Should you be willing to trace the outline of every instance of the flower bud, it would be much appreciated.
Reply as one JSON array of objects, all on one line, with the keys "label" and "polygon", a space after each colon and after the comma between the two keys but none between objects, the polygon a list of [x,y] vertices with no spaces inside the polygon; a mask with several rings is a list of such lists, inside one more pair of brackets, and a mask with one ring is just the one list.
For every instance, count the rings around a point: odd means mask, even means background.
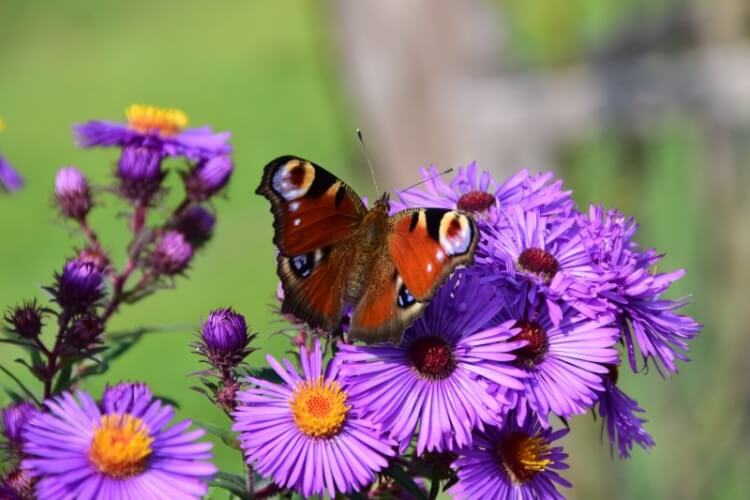
[{"label": "flower bud", "polygon": [[136,402],[144,400],[150,401],[153,396],[151,391],[145,383],[131,382],[120,382],[114,386],[105,388],[102,398],[102,406],[107,413],[126,413],[132,409]]},{"label": "flower bud", "polygon": [[247,347],[254,335],[250,335],[244,317],[230,308],[223,308],[212,311],[203,326],[201,333],[200,340],[196,345],[197,350],[205,357],[211,365],[220,369],[227,369],[237,365],[253,350]]},{"label": "flower bud", "polygon": [[101,248],[97,247],[87,246],[79,252],[77,259],[83,262],[91,264],[98,270],[103,273],[109,268],[110,264],[109,258]]},{"label": "flower bud", "polygon": [[29,402],[22,401],[11,405],[1,410],[0,413],[2,421],[2,431],[9,444],[14,448],[20,450],[22,442],[22,432],[23,428],[37,409],[35,405]]},{"label": "flower bud", "polygon": [[70,313],[82,312],[94,305],[104,297],[104,286],[102,274],[93,264],[75,259],[66,263],[61,274],[56,272],[56,284],[50,290],[58,304]]},{"label": "flower bud", "polygon": [[193,255],[193,249],[190,244],[180,232],[172,230],[164,234],[157,244],[151,256],[151,263],[154,270],[159,274],[172,275],[179,273],[185,269],[189,263]]},{"label": "flower bud", "polygon": [[91,208],[92,204],[88,183],[84,175],[76,168],[71,166],[60,169],[57,174],[55,181],[55,194],[61,213],[66,217],[78,220],[84,219]]},{"label": "flower bud", "polygon": [[185,185],[188,196],[194,201],[204,201],[223,188],[228,182],[234,168],[232,160],[229,156],[219,155],[199,162],[185,177]]},{"label": "flower bud", "polygon": [[123,195],[132,201],[148,202],[153,195],[158,191],[166,174],[161,169],[163,154],[158,150],[143,146],[131,145],[124,148],[118,161],[117,174],[120,181],[120,190]]},{"label": "flower bud", "polygon": [[35,338],[40,334],[43,326],[43,317],[44,313],[35,301],[25,302],[21,305],[10,309],[4,318],[10,331],[24,338]]},{"label": "flower bud", "polygon": [[180,232],[193,247],[197,248],[203,245],[211,238],[216,219],[211,212],[200,206],[192,206],[182,213],[176,222],[175,229]]},{"label": "flower bud", "polygon": [[6,161],[4,157],[0,155],[0,192],[6,191],[11,192],[17,191],[23,187],[24,181],[20,174],[14,170],[14,168]]},{"label": "flower bud", "polygon": [[65,338],[66,344],[79,350],[84,350],[99,342],[100,337],[104,330],[104,322],[98,316],[91,314],[84,314],[77,318],[68,329]]}]

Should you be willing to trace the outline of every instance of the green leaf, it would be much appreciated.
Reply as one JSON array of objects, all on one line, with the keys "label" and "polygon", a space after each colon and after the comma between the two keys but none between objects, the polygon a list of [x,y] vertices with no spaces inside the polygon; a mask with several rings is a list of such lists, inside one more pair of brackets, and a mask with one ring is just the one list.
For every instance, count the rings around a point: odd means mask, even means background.
[{"label": "green leaf", "polygon": [[236,450],[240,450],[239,444],[235,435],[230,431],[221,427],[208,423],[200,421],[195,421],[196,425],[201,427],[211,434],[217,437],[228,446]]},{"label": "green leaf", "polygon": [[419,500],[427,500],[425,493],[416,483],[412,477],[406,471],[394,464],[390,464],[388,468],[383,472],[393,478],[396,482],[399,485]]},{"label": "green leaf", "polygon": [[24,340],[19,340],[3,338],[0,338],[0,343],[4,343],[11,344],[27,348],[35,349],[36,347],[34,344]]},{"label": "green leaf", "polygon": [[211,486],[220,488],[228,491],[241,499],[246,500],[250,499],[245,482],[245,479],[241,476],[234,474],[227,473],[219,471],[216,474],[213,480],[210,484]]},{"label": "green leaf", "polygon": [[63,366],[58,376],[58,378],[53,390],[53,395],[61,392],[70,387],[72,371],[72,365],[73,365],[71,361],[66,361]]}]

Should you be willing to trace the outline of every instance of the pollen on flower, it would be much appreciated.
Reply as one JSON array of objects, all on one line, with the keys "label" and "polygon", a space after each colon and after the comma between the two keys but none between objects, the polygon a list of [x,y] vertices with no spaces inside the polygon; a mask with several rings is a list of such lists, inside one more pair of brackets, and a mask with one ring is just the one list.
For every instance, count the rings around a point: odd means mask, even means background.
[{"label": "pollen on flower", "polygon": [[154,439],[150,436],[146,426],[141,419],[128,415],[113,414],[102,416],[100,426],[95,432],[89,450],[89,458],[92,464],[102,473],[114,478],[124,478],[136,475],[144,471],[152,451],[151,445]]},{"label": "pollen on flower", "polygon": [[142,133],[156,132],[164,136],[169,136],[178,134],[188,123],[188,117],[184,112],[178,109],[164,108],[142,105],[130,105],[125,112],[128,123],[131,128]]},{"label": "pollen on flower", "polygon": [[543,249],[535,248],[527,248],[519,256],[517,266],[519,270],[529,272],[538,275],[546,281],[550,281],[559,270],[559,264],[553,255]]},{"label": "pollen on flower", "polygon": [[489,208],[495,203],[495,196],[489,193],[482,191],[472,191],[462,195],[457,202],[457,208],[466,212],[479,213],[486,211]]},{"label": "pollen on flower", "polygon": [[409,350],[409,357],[417,371],[426,378],[439,380],[448,377],[453,371],[456,365],[453,353],[451,348],[445,341],[438,337],[434,336],[420,338],[413,343]]},{"label": "pollen on flower", "polygon": [[499,464],[508,474],[514,483],[519,484],[530,480],[536,475],[544,471],[551,464],[549,444],[542,436],[530,436],[523,432],[512,432],[496,445],[496,453]]},{"label": "pollen on flower", "polygon": [[347,395],[336,381],[325,381],[321,376],[317,380],[304,382],[297,387],[292,398],[291,405],[294,421],[298,428],[306,435],[318,438],[330,438],[338,434],[342,427],[350,407],[346,405]]},{"label": "pollen on flower", "polygon": [[514,328],[520,328],[521,332],[512,339],[515,340],[526,340],[528,344],[515,351],[518,363],[529,368],[535,366],[543,360],[549,349],[548,341],[546,333],[542,327],[535,322],[523,320],[519,320],[515,323]]}]

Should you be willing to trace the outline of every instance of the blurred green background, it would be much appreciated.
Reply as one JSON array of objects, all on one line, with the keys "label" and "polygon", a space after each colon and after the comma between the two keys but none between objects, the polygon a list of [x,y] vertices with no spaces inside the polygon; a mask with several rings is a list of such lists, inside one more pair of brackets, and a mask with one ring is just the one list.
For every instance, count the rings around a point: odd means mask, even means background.
[{"label": "blurred green background", "polygon": [[[237,169],[225,198],[214,201],[219,220],[213,241],[195,258],[188,278],[136,305],[122,309],[110,325],[113,331],[144,325],[172,326],[172,330],[147,337],[102,377],[84,385],[97,395],[105,384],[129,378],[147,381],[156,393],[180,402],[180,416],[225,425],[224,417],[190,389],[186,374],[201,367],[188,345],[210,308],[232,306],[247,316],[263,351],[281,355],[287,345],[283,337],[270,335],[281,327],[270,310],[276,286],[270,218],[267,202],[253,194],[265,162],[281,154],[294,153],[313,159],[340,175],[362,194],[373,195],[352,130],[369,117],[360,115],[367,107],[354,104],[340,53],[346,38],[334,35],[345,18],[334,13],[341,3],[289,2],[129,2],[105,4],[91,0],[32,2],[1,0],[0,9],[0,113],[9,127],[0,137],[0,151],[26,176],[27,188],[12,196],[0,196],[0,305],[6,307],[32,297],[47,301],[42,289],[82,240],[76,229],[57,218],[52,202],[53,176],[60,165],[77,164],[96,185],[107,185],[116,157],[116,150],[79,150],[73,144],[70,125],[93,118],[119,120],[126,105],[140,103],[182,108],[192,123],[231,131]],[[750,119],[746,116],[714,134],[715,122],[697,107],[674,106],[636,130],[621,126],[616,114],[564,141],[547,164],[533,165],[533,170],[557,170],[581,206],[598,201],[639,217],[641,243],[667,253],[661,269],[688,268],[689,274],[675,288],[673,296],[694,295],[688,311],[706,326],[680,376],[663,381],[656,373],[622,378],[621,385],[648,410],[648,428],[658,444],[649,454],[637,448],[631,461],[614,460],[600,441],[599,424],[588,417],[575,418],[566,445],[570,455],[571,498],[741,498],[750,490],[750,439],[745,431],[750,407],[747,321],[749,220],[747,199]],[[631,29],[637,42],[646,21],[703,11],[704,3],[588,0],[533,2],[514,1],[482,4],[502,20],[504,65],[514,71],[550,71],[570,65],[597,64],[602,58],[619,57],[629,46],[611,48],[613,36]],[[92,223],[120,265],[127,239],[124,205],[100,194],[102,206],[93,212]],[[649,50],[666,60],[718,42],[744,47],[748,42],[748,15],[730,37],[685,37],[685,43],[649,38]],[[241,471],[240,455],[217,443],[215,460],[226,471]],[[0,361],[8,367],[19,352],[3,344]],[[177,201],[181,189],[174,172],[169,200]],[[508,173],[518,166],[482,164],[483,168]],[[401,171],[422,166],[401,164]],[[738,2],[726,1],[717,4],[736,7]],[[420,152],[430,162],[430,151]]]}]

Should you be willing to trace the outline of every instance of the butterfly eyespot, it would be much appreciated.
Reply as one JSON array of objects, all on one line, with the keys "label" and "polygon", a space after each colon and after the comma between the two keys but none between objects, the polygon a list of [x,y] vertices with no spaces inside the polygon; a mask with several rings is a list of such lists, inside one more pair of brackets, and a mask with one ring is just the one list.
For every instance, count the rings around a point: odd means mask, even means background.
[{"label": "butterfly eyespot", "polygon": [[464,215],[459,214],[455,212],[448,212],[443,217],[440,223],[439,232],[439,241],[442,248],[446,254],[451,256],[464,254],[469,250],[473,237],[473,228],[468,218]]},{"label": "butterfly eyespot", "polygon": [[315,168],[308,162],[296,159],[288,162],[277,170],[272,179],[273,190],[287,200],[296,200],[305,196],[313,183],[315,176]]},{"label": "butterfly eyespot", "polygon": [[295,256],[289,259],[291,269],[297,277],[304,278],[308,277],[312,272],[315,265],[314,253],[312,252],[307,254]]},{"label": "butterfly eyespot", "polygon": [[399,289],[397,299],[397,303],[400,308],[406,308],[410,306],[416,302],[416,300],[403,283],[402,283]]}]

